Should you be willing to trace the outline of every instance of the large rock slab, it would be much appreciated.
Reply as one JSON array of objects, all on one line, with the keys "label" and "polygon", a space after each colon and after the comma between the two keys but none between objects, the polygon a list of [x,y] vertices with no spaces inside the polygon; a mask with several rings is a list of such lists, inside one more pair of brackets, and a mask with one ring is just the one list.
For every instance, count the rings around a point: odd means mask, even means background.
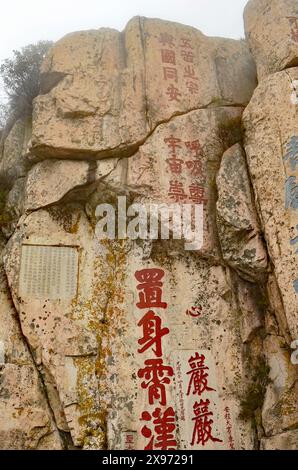
[{"label": "large rock slab", "polygon": [[269,376],[270,382],[268,385],[262,411],[262,424],[267,437],[275,435],[296,428],[298,423],[297,397],[298,389],[298,369],[290,362],[290,353],[283,337],[278,335],[278,326],[271,320],[270,325],[267,318],[266,328],[268,335],[264,341],[264,350],[270,370]]},{"label": "large rock slab", "polygon": [[52,411],[49,407],[42,381],[20,328],[17,316],[8,287],[6,278],[2,263],[2,255],[3,247],[1,242],[0,253],[1,258],[0,267],[0,378],[1,383],[0,390],[0,410],[1,416],[0,439],[0,449],[18,450],[35,449],[54,449],[59,450],[63,448],[63,444],[52,416]]},{"label": "large rock slab", "polygon": [[[163,356],[171,377],[175,373],[177,383],[170,381],[168,389],[168,407],[178,413],[172,445],[162,444],[163,448],[237,448],[253,448],[254,437],[250,422],[240,419],[241,397],[245,390],[246,372],[242,362],[242,342],[236,301],[231,291],[230,272],[221,258],[216,228],[216,174],[223,152],[239,139],[239,127],[242,107],[220,107],[189,112],[159,126],[132,157],[120,160],[99,160],[94,177],[99,179],[98,188],[87,199],[89,222],[79,204],[58,205],[23,216],[15,233],[7,245],[5,263],[12,294],[19,312],[24,331],[46,377],[56,388],[74,444],[85,449],[123,448],[127,434],[132,434],[134,448],[143,449],[149,444],[140,417],[153,413],[159,402],[152,397],[148,407],[140,377],[144,362],[155,357],[148,346],[144,355],[137,350],[142,330],[140,322],[145,311],[138,311],[136,273],[145,269],[164,273],[164,294],[168,305],[167,312],[156,310],[164,324]],[[200,250],[187,254],[181,244],[162,241],[97,240],[96,204],[108,201],[116,207],[118,193],[128,194],[128,201],[142,202],[146,207],[152,203],[203,203],[204,210],[203,245]],[[59,253],[60,249],[77,250],[79,255],[78,276],[73,272],[73,289],[57,292],[54,278],[65,279],[55,253],[50,270],[56,265],[56,273],[48,288],[36,280],[53,274],[44,274],[44,261],[34,260],[34,256],[47,257],[45,250]],[[214,440],[200,441],[193,426],[194,398],[209,399],[214,417]],[[210,368],[210,386],[188,396],[187,382],[191,356],[205,356],[206,364],[201,366]],[[42,273],[33,275],[34,282],[27,282],[31,265]],[[225,350],[225,361],[220,357]],[[158,441],[152,445],[158,449]]]},{"label": "large rock slab", "polygon": [[[288,327],[293,339],[298,338],[297,296],[298,292],[297,281],[298,277],[296,245],[297,229],[298,224],[296,196],[297,162],[298,155],[296,142],[298,134],[297,115],[297,105],[292,99],[292,83],[298,79],[298,68],[293,68],[286,71],[277,73],[268,77],[262,81],[256,90],[250,103],[244,112],[243,119],[245,130],[245,148],[257,205],[269,252],[270,257],[274,266],[274,271],[281,294]],[[282,115],[282,120],[276,117]]]},{"label": "large rock slab", "polygon": [[90,159],[133,154],[158,123],[169,120],[172,116],[205,106],[233,105],[243,105],[247,104],[256,85],[255,68],[245,42],[215,38],[208,38],[193,28],[169,22],[136,17],[129,22],[123,33],[107,29],[74,33],[60,40],[50,51],[42,67],[43,80],[42,89],[44,94],[36,98],[34,105],[32,152],[40,157],[86,158]]},{"label": "large rock slab", "polygon": [[18,119],[15,123],[10,131],[3,144],[3,147],[0,158],[0,180],[1,186],[7,187],[11,187],[16,179],[26,174],[28,163],[24,157],[30,137],[31,131],[30,119]]},{"label": "large rock slab", "polygon": [[76,188],[81,187],[91,182],[92,175],[90,166],[88,162],[72,161],[46,161],[37,163],[30,171],[27,177],[25,191],[25,210],[30,211],[50,205],[60,200],[72,190]]},{"label": "large rock slab", "polygon": [[267,254],[262,239],[259,224],[257,218],[248,174],[246,164],[244,152],[240,144],[236,144],[225,152],[222,158],[220,169],[217,176],[218,199],[216,204],[217,214],[217,224],[222,253],[225,261],[241,275],[249,280],[265,279],[267,264]]},{"label": "large rock slab", "polygon": [[[12,296],[19,315],[22,330],[33,352],[35,360],[45,377],[45,383],[49,392],[49,399],[54,411],[58,427],[63,431],[70,432],[75,446],[82,446],[90,431],[90,426],[94,427],[94,437],[97,449],[102,447],[102,430],[99,426],[99,418],[95,418],[98,407],[98,392],[94,371],[98,347],[95,333],[92,327],[91,309],[95,311],[100,297],[95,298],[92,271],[94,254],[92,250],[91,230],[86,217],[79,207],[64,208],[51,208],[34,212],[21,220],[18,228],[6,248],[5,265]],[[80,294],[80,304],[74,301]],[[77,284],[78,276],[80,280],[79,292]]]},{"label": "large rock slab", "polygon": [[297,450],[297,445],[298,433],[297,429],[292,431],[282,433],[266,439],[266,438],[262,439],[261,444],[261,450]]},{"label": "large rock slab", "polygon": [[[17,156],[6,206],[14,210],[13,222],[3,231],[8,239],[4,254],[5,275],[0,290],[4,310],[0,312],[1,411],[6,423],[0,426],[1,441],[6,448],[54,448],[105,449],[202,450],[271,448],[275,446],[293,447],[293,431],[297,426],[296,400],[298,371],[290,363],[289,344],[297,332],[297,305],[298,277],[296,258],[297,162],[297,69],[292,68],[264,79],[255,91],[256,73],[246,42],[207,37],[193,28],[170,22],[134,17],[122,33],[109,29],[73,33],[60,40],[49,52],[42,67],[41,94],[34,102],[32,141],[29,150],[25,149],[23,133],[8,136],[6,148]],[[189,246],[188,235],[184,233],[173,239],[189,205],[200,207],[197,245]],[[174,210],[150,237],[141,223],[147,216],[147,231],[158,218],[153,208]],[[242,148],[242,112],[254,94],[244,116],[248,168]],[[105,213],[115,225],[110,237],[101,235]],[[125,200],[127,220],[123,221],[119,204]],[[130,224],[129,236],[123,235],[123,222]]]},{"label": "large rock slab", "polygon": [[298,6],[296,0],[249,0],[244,11],[244,20],[246,37],[251,51],[257,66],[258,76],[259,82],[268,75],[298,65]]},{"label": "large rock slab", "polygon": [[1,388],[0,392],[1,396],[0,409],[2,420],[0,435],[1,442],[0,447],[3,450],[23,450],[34,449],[61,450],[63,447],[59,434],[54,424],[47,406],[36,369],[32,366],[28,365],[5,364],[0,370]]}]

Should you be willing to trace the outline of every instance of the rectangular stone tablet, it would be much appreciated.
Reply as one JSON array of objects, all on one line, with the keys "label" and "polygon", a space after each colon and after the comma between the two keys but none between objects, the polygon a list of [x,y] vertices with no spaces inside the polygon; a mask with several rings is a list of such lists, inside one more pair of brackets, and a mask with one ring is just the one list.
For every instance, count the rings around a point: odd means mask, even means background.
[{"label": "rectangular stone tablet", "polygon": [[23,245],[22,248],[20,273],[19,282],[19,296],[27,296],[35,298],[60,299],[66,299],[76,296],[77,289],[78,267],[78,251],[75,247],[61,246]]}]

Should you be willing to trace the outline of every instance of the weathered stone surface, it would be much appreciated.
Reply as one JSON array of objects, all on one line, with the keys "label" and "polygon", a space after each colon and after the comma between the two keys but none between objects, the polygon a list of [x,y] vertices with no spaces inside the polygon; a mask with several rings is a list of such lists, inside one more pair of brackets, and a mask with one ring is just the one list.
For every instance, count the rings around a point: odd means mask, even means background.
[{"label": "weathered stone surface", "polygon": [[[169,334],[163,346],[164,363],[174,365],[176,386],[169,385],[168,404],[175,407],[178,411],[179,432],[177,435],[182,449],[191,447],[192,430],[188,423],[192,412],[188,407],[186,397],[181,404],[181,398],[187,392],[188,379],[184,372],[190,369],[188,359],[198,350],[205,351],[206,361],[211,370],[210,375],[215,378],[214,387],[217,393],[210,392],[209,397],[215,412],[217,435],[223,439],[223,443],[207,443],[207,448],[216,449],[234,447],[238,449],[253,447],[253,435],[249,423],[239,419],[239,396],[243,393],[244,381],[244,372],[241,362],[241,342],[237,332],[239,327],[237,315],[230,292],[231,286],[228,272],[221,266],[213,266],[207,261],[195,259],[191,256],[165,256],[164,252],[153,245],[150,259],[144,256],[144,248],[136,246],[129,252],[120,274],[126,280],[123,289],[117,293],[124,301],[120,304],[122,315],[117,315],[116,330],[120,328],[123,335],[120,339],[116,334],[107,337],[107,345],[113,358],[107,368],[107,382],[113,381],[113,389],[108,388],[108,394],[113,405],[109,417],[109,447],[114,448],[121,448],[121,441],[118,429],[129,429],[137,431],[137,448],[144,448],[146,441],[141,435],[142,422],[136,421],[136,417],[143,411],[146,392],[135,394],[139,387],[140,379],[134,376],[134,371],[143,367],[144,361],[152,356],[149,350],[143,354],[137,353],[138,338],[142,337],[141,328],[136,329],[135,325],[142,318],[142,312],[135,306],[139,299],[136,286],[135,272],[143,268],[162,267],[165,273],[163,291],[163,296],[168,305],[160,314],[164,326],[169,328]],[[232,437],[233,445],[229,440],[227,430],[228,423],[225,417],[226,406],[231,416]],[[187,313],[194,305],[201,310],[201,315],[195,318]],[[126,369],[119,367],[119,359],[124,353],[126,358]],[[226,355],[225,367],[222,361],[221,352],[224,348]],[[113,298],[108,311],[112,316]],[[209,355],[214,359],[213,370]],[[125,353],[122,349],[125,343]],[[233,367],[228,366],[233,362]]]},{"label": "weathered stone surface", "polygon": [[[37,211],[25,218],[7,246],[6,269],[14,301],[19,313],[23,332],[27,338],[34,353],[36,362],[40,364],[42,372],[45,377],[45,382],[51,384],[49,398],[54,400],[53,407],[58,414],[57,401],[59,397],[67,424],[59,419],[57,423],[61,430],[70,430],[75,445],[82,445],[84,441],[84,432],[88,435],[91,417],[95,411],[90,403],[91,397],[98,401],[98,396],[96,380],[92,374],[95,364],[97,349],[96,334],[85,325],[91,325],[90,308],[96,312],[97,301],[93,291],[94,287],[90,270],[93,264],[92,242],[90,238],[92,233],[86,218],[80,209],[75,207],[71,207],[67,210],[51,208],[46,211]],[[80,261],[80,285],[78,294],[80,298],[80,304],[74,303],[74,298],[64,298],[61,291],[61,299],[48,299],[47,294],[24,294],[20,298],[19,275],[22,242],[31,245],[80,247],[84,254]],[[85,409],[83,400],[90,404],[89,415]],[[80,391],[79,382],[83,388],[86,380],[88,391]],[[80,393],[84,394],[81,403],[78,397]],[[99,449],[101,440],[97,438],[96,442]],[[98,423],[95,419],[94,426],[98,427]],[[56,276],[60,275],[56,266]],[[78,316],[75,322],[72,315]],[[87,249],[87,245],[91,246],[91,250]],[[56,387],[56,395],[52,388]]]},{"label": "weathered stone surface", "polygon": [[[142,57],[138,48],[128,48],[126,57],[125,41],[129,41],[129,30],[127,39],[114,30],[103,29],[96,31],[89,31],[71,34],[59,41],[51,51],[43,67],[44,80],[52,80],[52,75],[64,77],[52,91],[35,99],[32,144],[35,153],[48,156],[81,157],[91,158],[97,155],[108,156],[120,151],[131,153],[140,141],[144,139],[149,129],[145,119],[145,98],[144,93]],[[138,31],[137,24],[134,29]]]},{"label": "weathered stone surface", "polygon": [[0,406],[2,421],[0,434],[1,442],[0,449],[15,449],[19,450],[32,449],[54,449],[58,450],[62,449],[62,443],[47,408],[37,373],[34,367],[27,365],[6,364],[1,366],[0,376],[1,380],[1,402]]},{"label": "weathered stone surface", "polygon": [[[1,260],[0,277],[0,378],[1,383],[0,390],[0,411],[1,415],[0,438],[0,449],[58,449],[62,449],[63,445],[48,405],[44,389],[39,375],[19,326],[16,313],[10,295]],[[2,254],[3,247],[1,246],[0,250]]]},{"label": "weathered stone surface", "polygon": [[2,153],[0,160],[0,179],[1,185],[11,187],[15,179],[26,174],[26,160],[23,158],[30,138],[31,128],[31,123],[27,120],[18,119],[14,125],[4,143]]},{"label": "weathered stone surface", "polygon": [[60,200],[71,190],[84,185],[91,181],[91,172],[89,162],[69,161],[60,161],[44,161],[36,164],[29,173],[27,178],[25,191],[26,197],[25,206],[25,210],[30,211],[50,205]]},{"label": "weathered stone surface", "polygon": [[[128,160],[128,187],[141,194],[140,201],[148,200],[155,203],[181,204],[190,203],[203,204],[203,243],[200,253],[215,259],[220,258],[215,218],[216,209],[216,173],[219,167],[221,157],[225,149],[235,142],[239,137],[239,118],[241,114],[241,108],[227,107],[193,111],[184,115],[173,118],[170,123],[160,125],[152,135],[140,149],[138,153]],[[172,138],[177,139],[175,153],[179,161],[177,169],[172,150]],[[176,187],[178,182],[182,191],[181,195]]]},{"label": "weathered stone surface", "polygon": [[255,279],[253,280],[262,279],[266,273],[267,261],[267,255],[261,237],[249,181],[244,153],[240,144],[236,144],[223,154],[220,169],[217,176],[218,199],[216,204],[217,214],[217,223],[222,253],[226,262],[248,280]]},{"label": "weathered stone surface", "polygon": [[249,0],[244,11],[244,20],[246,37],[257,66],[258,76],[259,81],[268,75],[293,66],[298,66],[298,6],[296,0]]},{"label": "weathered stone surface", "polygon": [[[228,273],[223,267],[211,265],[205,261],[182,257],[178,259],[167,257],[153,247],[151,257],[154,261],[144,261],[144,252],[142,248],[117,242],[102,244],[102,251],[94,253],[91,241],[86,244],[88,239],[88,227],[81,213],[70,207],[68,224],[62,214],[40,211],[35,212],[26,218],[23,225],[9,243],[6,258],[6,268],[13,296],[20,313],[21,324],[45,376],[50,376],[57,388],[74,444],[86,448],[101,448],[104,436],[98,427],[101,422],[101,416],[107,413],[108,433],[106,437],[109,448],[121,448],[121,433],[133,429],[137,432],[136,448],[143,448],[146,444],[140,433],[141,424],[138,418],[144,405],[144,397],[140,394],[134,395],[139,386],[135,373],[151,354],[142,355],[137,353],[138,330],[134,325],[140,320],[135,306],[136,294],[133,288],[135,271],[145,267],[162,266],[165,271],[165,296],[169,307],[163,316],[164,324],[171,331],[170,340],[164,344],[164,357],[175,367],[172,356],[175,351],[184,351],[187,357],[194,354],[200,343],[200,350],[211,350],[211,356],[215,364],[216,404],[216,429],[223,442],[212,448],[231,447],[226,428],[225,407],[229,408],[232,430],[232,441],[235,448],[253,448],[253,438],[249,424],[239,420],[239,398],[244,388],[244,374],[241,363],[241,346],[238,318],[229,292],[231,288]],[[80,266],[80,282],[78,296],[74,299],[56,301],[19,295],[18,278],[14,276],[20,261],[20,248],[23,239],[28,244],[80,245],[83,250],[85,260]],[[189,448],[192,429],[185,423],[181,444],[182,448]],[[202,318],[196,319],[186,314],[194,305],[202,309]],[[178,391],[169,386],[169,403],[175,406]],[[230,359],[224,368],[221,359],[222,348]],[[91,442],[88,436],[94,425],[94,434]],[[96,392],[98,384],[101,400]],[[205,284],[210,287],[206,293]],[[183,388],[187,385],[185,376]],[[78,214],[81,218],[78,224]]]},{"label": "weathered stone surface", "polygon": [[[14,213],[11,222],[0,226],[8,241],[3,239],[5,276],[0,279],[0,410],[5,423],[0,423],[1,446],[8,448],[146,449],[169,450],[297,448],[297,367],[290,362],[290,345],[297,332],[296,224],[297,194],[296,169],[298,159],[297,96],[298,68],[284,71],[262,80],[244,114],[246,160],[243,145],[242,113],[256,86],[255,68],[245,42],[206,37],[194,28],[159,20],[132,18],[123,33],[108,29],[70,34],[54,45],[43,63],[41,94],[34,101],[32,144],[25,150],[24,135],[11,133],[5,143],[8,154],[17,156],[4,209]],[[164,209],[174,208],[168,237],[138,237],[140,219],[158,204]],[[185,232],[175,239],[186,203],[201,205],[203,234],[198,246],[189,249]],[[136,237],[124,236],[118,223],[123,221],[118,203],[125,199],[129,228],[133,223]],[[198,417],[201,400],[212,414],[208,425],[211,436],[200,432]],[[172,427],[168,443],[163,442],[155,419],[169,415]],[[113,239],[100,237],[105,212],[116,225]],[[160,233],[167,227],[167,220],[161,221]],[[159,219],[155,212],[147,227]]]},{"label": "weathered stone surface", "polygon": [[237,298],[241,314],[241,328],[240,326],[242,340],[244,344],[250,342],[260,329],[261,330],[264,326],[263,322],[264,312],[264,306],[262,303],[259,288],[256,284],[240,279],[236,284],[234,281],[234,288],[237,293]]},{"label": "weathered stone surface", "polygon": [[277,335],[275,326],[274,331],[270,331],[269,325],[267,325],[267,329],[270,333],[266,338],[264,342],[264,348],[270,369],[269,375],[271,382],[268,386],[264,403],[262,414],[262,422],[266,436],[271,436],[297,427],[298,423],[297,397],[298,391],[298,374],[297,367],[291,364],[289,351],[284,339]]},{"label": "weathered stone surface", "polygon": [[[137,312],[131,301],[135,271],[144,267],[160,266],[165,270],[167,299],[169,306],[169,319],[164,318],[165,325],[171,332],[171,340],[164,345],[164,353],[172,367],[176,368],[175,355],[184,354],[184,368],[189,368],[188,359],[196,352],[198,342],[202,351],[210,350],[215,393],[213,403],[216,408],[216,429],[221,442],[209,448],[253,448],[254,438],[250,424],[239,419],[240,397],[244,393],[245,373],[241,361],[241,344],[237,308],[232,296],[228,271],[220,265],[220,254],[216,231],[215,214],[216,194],[215,175],[223,153],[239,136],[239,121],[242,109],[230,107],[195,111],[174,118],[170,123],[159,126],[135,156],[120,161],[112,160],[98,161],[96,173],[99,183],[98,190],[90,198],[89,216],[94,218],[96,203],[105,201],[108,193],[127,192],[134,202],[156,203],[176,201],[175,193],[170,194],[170,181],[175,178],[185,188],[185,196],[177,203],[190,202],[195,194],[204,207],[205,222],[204,243],[201,252],[212,261],[195,260],[190,253],[187,258],[179,245],[168,249],[179,261],[165,255],[167,244],[139,247],[135,244],[116,242],[108,244],[93,243],[94,227],[90,226],[81,210],[70,205],[66,211],[54,207],[34,212],[20,221],[19,227],[7,246],[6,267],[12,294],[19,310],[21,322],[46,378],[55,385],[75,445],[85,448],[101,448],[106,438],[109,448],[122,448],[122,434],[129,430],[136,430],[136,448],[144,448],[146,440],[142,438],[140,416],[145,401],[141,394],[135,392],[139,387],[136,371],[141,368],[144,357],[137,353],[138,330],[135,326]],[[35,294],[24,295],[18,275],[21,256],[21,246],[25,243],[31,245],[78,246],[85,257],[80,261],[78,295],[72,299],[51,300],[45,295],[40,298]],[[189,448],[192,437],[192,430],[189,424],[183,424],[183,430],[179,436],[181,448]],[[177,156],[181,161],[181,173],[176,175],[171,164],[173,138],[177,145]],[[220,355],[223,348],[233,364],[233,369],[221,367]],[[171,386],[169,390],[170,404],[179,407],[179,392]],[[203,318],[199,323],[186,312],[204,310]],[[192,194],[188,188],[193,184],[199,185],[201,191]],[[108,431],[105,437],[101,416],[106,416]],[[192,422],[193,409],[188,409],[187,421]],[[98,429],[90,440],[90,427]],[[184,292],[185,306],[181,299],[176,305],[176,298],[181,298]],[[40,320],[37,312],[46,311]],[[56,330],[63,333],[63,337],[55,335]],[[186,387],[187,374],[181,384]],[[87,396],[93,399],[86,403]]]},{"label": "weathered stone surface", "polygon": [[[272,75],[262,81],[256,90],[250,103],[244,112],[243,119],[245,130],[245,148],[260,217],[268,248],[270,257],[274,266],[274,271],[281,294],[288,327],[293,338],[298,337],[297,304],[296,279],[298,279],[296,246],[297,228],[298,221],[296,213],[297,209],[296,198],[297,159],[298,153],[295,143],[298,135],[297,105],[292,102],[292,82],[298,79],[298,68],[293,68],[286,71]],[[283,119],[276,119],[280,114]]]},{"label": "weathered stone surface", "polygon": [[261,439],[261,450],[297,450],[297,445],[298,433],[297,429],[292,431],[288,431],[266,439]]},{"label": "weathered stone surface", "polygon": [[[254,65],[245,43],[240,41],[208,38],[193,28],[163,21],[136,17],[128,23],[124,33],[106,29],[74,33],[60,40],[51,50],[43,66],[44,94],[36,98],[34,107],[32,151],[37,156],[73,158],[93,158],[132,154],[158,123],[169,120],[172,116],[200,107],[237,104],[244,105],[248,103],[256,84]],[[53,89],[48,88],[56,83]]]},{"label": "weathered stone surface", "polygon": [[[167,120],[175,114],[202,107],[235,104],[245,105],[249,100],[252,92],[255,87],[255,68],[244,42],[214,38],[209,38],[193,28],[173,23],[153,20],[144,18],[140,20],[141,33],[144,41],[146,93],[149,123],[154,126],[159,122]],[[163,57],[162,49],[173,51],[175,56],[171,64],[171,59]],[[174,87],[180,93],[176,99],[171,98],[171,91]],[[235,79],[236,75],[243,77],[244,83]],[[169,73],[174,74],[174,79],[169,77]],[[158,88],[154,85],[159,82]]]}]

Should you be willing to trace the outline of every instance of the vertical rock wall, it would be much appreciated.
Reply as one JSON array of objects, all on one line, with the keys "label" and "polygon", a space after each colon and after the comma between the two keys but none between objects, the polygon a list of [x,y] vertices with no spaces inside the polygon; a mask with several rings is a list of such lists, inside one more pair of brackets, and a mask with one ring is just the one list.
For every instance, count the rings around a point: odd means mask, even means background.
[{"label": "vertical rock wall", "polygon": [[257,66],[259,83],[248,106],[243,114],[244,136],[244,144],[258,211],[271,262],[268,284],[269,299],[275,318],[266,317],[267,335],[264,342],[265,351],[270,369],[271,382],[267,389],[262,415],[264,434],[261,444],[263,449],[282,448],[290,449],[297,448],[298,434],[298,410],[297,406],[298,388],[297,365],[288,362],[288,346],[298,338],[297,295],[297,255],[296,250],[297,234],[296,179],[298,151],[296,143],[298,128],[297,88],[298,82],[298,7],[296,0],[255,1],[251,0],[246,7],[244,17],[247,40]]},{"label": "vertical rock wall", "polygon": [[[294,94],[295,68],[285,70],[295,57],[295,43],[285,64],[282,49],[277,74],[255,50],[255,24],[249,3],[247,9],[248,42],[257,65],[260,82],[257,88],[255,65],[246,42],[207,37],[193,28],[159,20],[132,18],[123,33],[108,29],[70,34],[56,43],[43,63],[41,94],[35,99],[32,123],[18,121],[5,141],[0,164],[0,178],[9,190],[3,223],[0,341],[1,377],[0,402],[5,418],[0,426],[2,448],[155,449],[248,449],[295,448],[297,428],[297,366],[291,364],[290,342],[297,337],[295,253],[295,115],[297,103]],[[203,204],[203,237],[198,250],[185,250],[186,239],[130,239],[117,232],[114,240],[99,240],[100,204],[110,204],[119,216],[119,198],[133,217],[131,205],[143,211],[157,204],[175,205],[176,214],[187,204]],[[276,117],[279,107],[285,108],[280,123]]]}]

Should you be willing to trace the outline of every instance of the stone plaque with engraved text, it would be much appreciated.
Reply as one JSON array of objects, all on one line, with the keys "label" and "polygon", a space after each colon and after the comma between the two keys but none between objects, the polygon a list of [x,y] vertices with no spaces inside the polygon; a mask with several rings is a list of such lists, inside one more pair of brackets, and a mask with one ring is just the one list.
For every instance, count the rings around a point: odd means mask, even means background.
[{"label": "stone plaque with engraved text", "polygon": [[39,298],[56,299],[65,299],[75,297],[77,290],[78,262],[78,251],[75,247],[57,246],[22,245],[22,249],[19,287],[19,294],[22,296],[27,296]]}]

